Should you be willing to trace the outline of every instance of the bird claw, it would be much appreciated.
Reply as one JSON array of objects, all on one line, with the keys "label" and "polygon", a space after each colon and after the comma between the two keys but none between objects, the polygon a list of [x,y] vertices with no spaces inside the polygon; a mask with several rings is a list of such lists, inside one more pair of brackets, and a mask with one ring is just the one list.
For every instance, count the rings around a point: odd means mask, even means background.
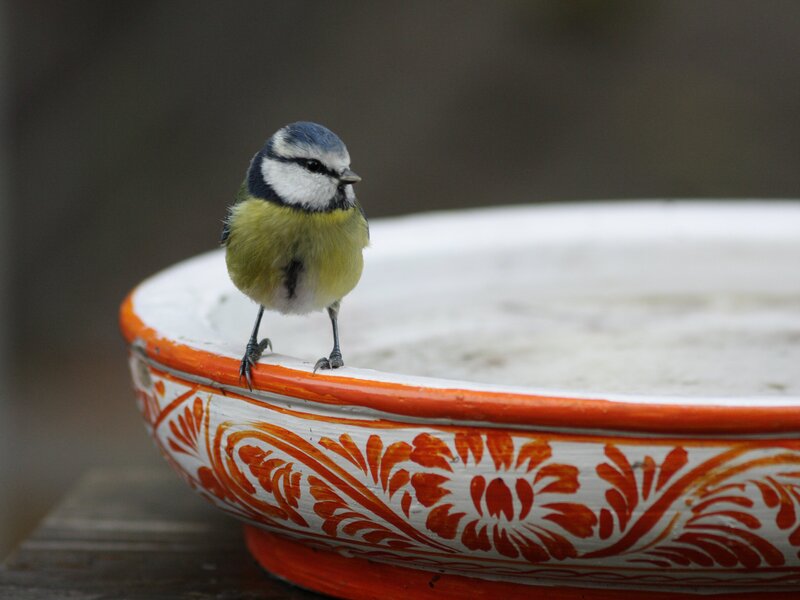
[{"label": "bird claw", "polygon": [[315,364],[313,369],[313,373],[315,373],[319,370],[327,370],[331,368],[330,360],[326,357],[321,357]]},{"label": "bird claw", "polygon": [[330,357],[321,357],[315,364],[313,371],[314,374],[319,370],[328,370],[342,367],[344,364],[341,352],[336,350],[331,353]]},{"label": "bird claw", "polygon": [[239,374],[239,380],[241,384],[242,378],[245,378],[248,389],[252,391],[252,387],[251,372],[252,362],[247,355],[242,360],[240,365]]},{"label": "bird claw", "polygon": [[272,343],[268,338],[264,338],[257,344],[250,342],[247,345],[245,354],[240,364],[239,377],[240,382],[243,377],[246,381],[248,389],[252,391],[252,369],[258,361],[263,353],[267,348],[272,352]]}]

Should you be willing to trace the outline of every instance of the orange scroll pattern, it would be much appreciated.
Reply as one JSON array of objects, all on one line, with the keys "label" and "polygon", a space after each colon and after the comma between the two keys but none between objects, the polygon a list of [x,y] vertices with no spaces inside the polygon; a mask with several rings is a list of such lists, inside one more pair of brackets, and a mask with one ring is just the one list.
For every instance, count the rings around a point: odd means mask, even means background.
[{"label": "orange scroll pattern", "polygon": [[[240,398],[161,374],[133,358],[132,366],[140,410],[160,451],[188,483],[211,502],[238,517],[314,545],[376,560],[477,575],[484,573],[520,581],[531,578],[632,585],[756,586],[800,583],[800,442],[741,440],[687,441],[654,438],[646,440],[608,436],[576,436],[475,427],[438,427],[315,412],[305,405]],[[264,415],[253,421],[254,406]]]}]

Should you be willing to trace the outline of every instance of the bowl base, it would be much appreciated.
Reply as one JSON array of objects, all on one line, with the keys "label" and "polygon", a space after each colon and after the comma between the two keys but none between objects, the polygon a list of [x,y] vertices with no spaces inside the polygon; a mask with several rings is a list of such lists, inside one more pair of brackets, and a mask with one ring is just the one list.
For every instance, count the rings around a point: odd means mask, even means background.
[{"label": "bowl base", "polygon": [[648,600],[713,599],[725,598],[739,600],[775,600],[797,598],[796,593],[778,592],[757,592],[710,594],[698,594],[653,591],[540,586],[473,578],[459,575],[439,573],[374,562],[362,558],[346,557],[334,552],[313,548],[299,542],[273,534],[253,526],[245,526],[245,540],[250,553],[265,570],[278,577],[303,588],[340,598],[356,600],[384,600],[397,598],[423,600],[463,599],[468,598],[492,600],[499,598],[506,600],[538,598],[549,600],[638,600],[646,596]]}]

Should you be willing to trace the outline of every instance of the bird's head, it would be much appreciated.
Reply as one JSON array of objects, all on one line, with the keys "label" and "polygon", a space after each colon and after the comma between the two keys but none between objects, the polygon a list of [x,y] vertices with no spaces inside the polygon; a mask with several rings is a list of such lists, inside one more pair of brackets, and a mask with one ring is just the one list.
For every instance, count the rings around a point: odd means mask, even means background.
[{"label": "bird's head", "polygon": [[318,124],[309,122],[297,122],[285,126],[276,132],[253,158],[248,174],[248,186],[250,193],[257,197],[278,201],[284,204],[311,211],[325,211],[355,205],[355,196],[352,185],[362,179],[350,169],[350,156],[343,142],[330,130]]}]

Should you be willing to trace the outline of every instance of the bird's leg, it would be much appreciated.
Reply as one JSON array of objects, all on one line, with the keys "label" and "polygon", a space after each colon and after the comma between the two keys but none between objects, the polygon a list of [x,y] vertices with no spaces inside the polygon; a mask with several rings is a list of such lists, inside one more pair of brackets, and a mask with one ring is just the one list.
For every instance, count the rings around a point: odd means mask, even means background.
[{"label": "bird's leg", "polygon": [[260,358],[265,349],[272,349],[272,343],[267,337],[258,342],[258,334],[264,310],[264,305],[260,306],[252,333],[246,347],[246,351],[240,366],[240,378],[245,377],[249,390],[252,390],[251,372],[252,368]]},{"label": "bird's leg", "polygon": [[321,358],[317,361],[314,367],[314,372],[320,369],[333,369],[338,368],[344,365],[339,344],[338,325],[338,317],[339,303],[338,301],[327,308],[328,313],[332,324],[334,345],[330,356]]}]

